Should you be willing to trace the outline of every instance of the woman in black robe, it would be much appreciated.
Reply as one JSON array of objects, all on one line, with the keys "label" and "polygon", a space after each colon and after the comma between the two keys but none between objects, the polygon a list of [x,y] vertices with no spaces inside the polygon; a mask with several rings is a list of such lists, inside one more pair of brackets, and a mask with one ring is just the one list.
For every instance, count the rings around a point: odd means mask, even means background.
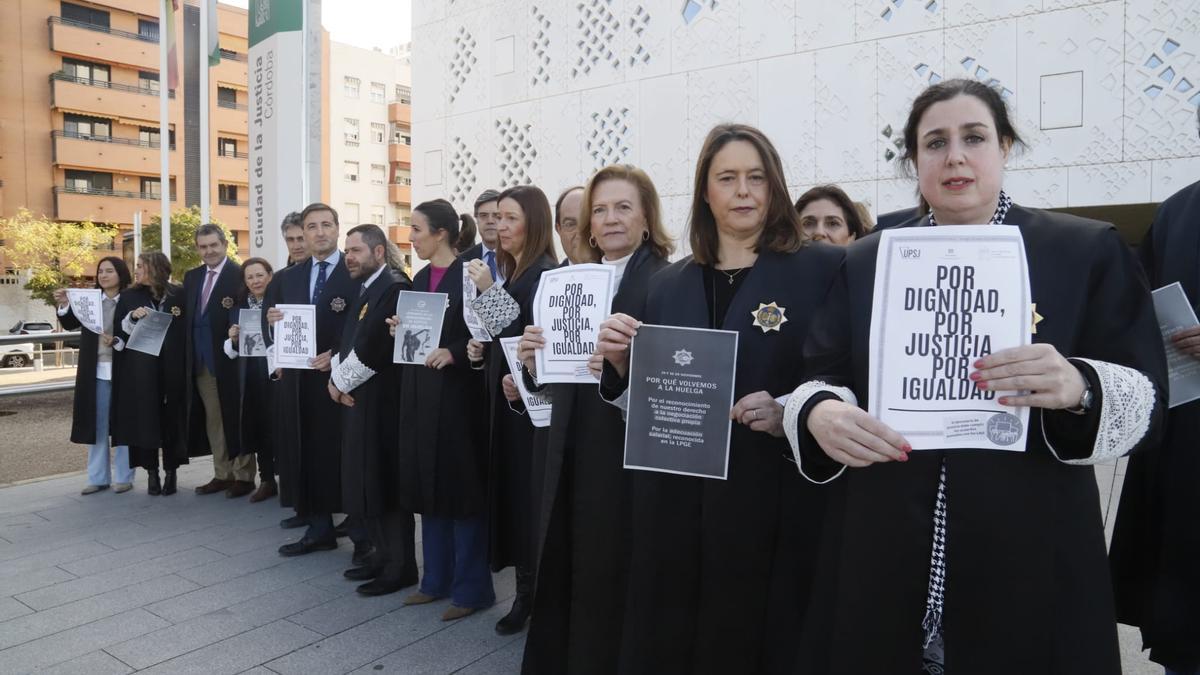
[{"label": "woman in black robe", "polygon": [[1005,160],[1018,138],[999,92],[975,80],[945,80],[917,96],[904,131],[905,159],[915,164],[920,191],[932,212],[908,225],[993,224],[1018,228],[1023,236],[1034,308],[1032,345],[994,352],[973,363],[968,378],[982,390],[998,392],[1000,405],[1032,407],[1024,452],[977,449],[911,451],[906,439],[856,406],[868,398],[869,349],[878,236],[853,244],[805,349],[806,380],[787,401],[784,424],[801,474],[831,489],[812,602],[800,641],[799,673],[930,673],[1096,675],[1120,673],[1120,658],[1097,486],[1091,464],[1109,461],[1154,440],[1164,408],[1165,365],[1147,285],[1132,255],[1110,224],[1014,206],[1001,189]]},{"label": "woman in black robe", "polygon": [[[118,323],[115,329],[117,337],[126,344],[136,325],[151,310],[170,314],[172,319],[158,356],[123,348],[117,356],[117,375],[114,379],[113,408],[113,441],[130,446],[130,466],[146,469],[148,477],[148,495],[172,495],[177,491],[177,467],[188,462],[188,455],[182,432],[184,387],[182,351],[185,347],[186,303],[182,287],[170,283],[172,269],[170,261],[160,252],[145,252],[138,257],[135,273],[137,283],[121,295],[116,311]],[[165,475],[161,480],[158,473],[160,447]]]},{"label": "woman in black robe", "polygon": [[486,409],[482,373],[471,368],[466,349],[471,336],[463,317],[462,292],[463,262],[455,251],[474,239],[475,227],[469,216],[459,216],[449,202],[440,199],[420,204],[413,210],[411,243],[418,256],[430,263],[415,276],[414,291],[445,293],[448,302],[438,348],[430,353],[423,365],[402,365],[398,427],[407,440],[400,445],[398,499],[405,510],[421,514],[424,572],[418,592],[405,599],[405,604],[423,604],[447,597],[452,601],[441,618],[453,621],[490,606],[496,601],[488,561],[486,469],[487,465],[487,424],[476,415],[462,414]]},{"label": "woman in black robe", "polygon": [[[127,265],[121,258],[110,256],[101,259],[97,266],[95,287],[102,290],[100,334],[83,326],[70,307],[67,291],[63,289],[56,290],[53,295],[58,307],[57,313],[63,326],[68,330],[80,329],[80,343],[73,403],[71,442],[89,445],[87,473],[89,482],[82,491],[82,495],[90,495],[113,486],[115,493],[131,490],[134,471],[129,464],[127,446],[110,443],[113,380],[116,369],[115,361],[118,343],[114,334],[114,324],[119,323],[114,311],[121,295],[130,285],[131,279]],[[110,448],[115,456],[110,459]]]},{"label": "woman in black robe", "polygon": [[490,562],[494,572],[509,566],[516,566],[517,593],[510,613],[497,623],[496,630],[502,634],[512,634],[523,629],[531,609],[534,578],[531,455],[533,428],[528,418],[511,407],[502,390],[502,379],[510,372],[499,338],[520,336],[532,320],[532,302],[543,271],[556,267],[550,206],[544,193],[535,186],[517,186],[504,191],[499,197],[500,219],[498,230],[500,242],[499,262],[506,284],[495,284],[486,264],[478,259],[468,262],[468,272],[480,293],[472,305],[494,340],[486,349],[486,362],[483,346],[472,339],[468,345],[468,355],[474,367],[483,368],[490,412],[488,481]]},{"label": "woman in black robe", "polygon": [[[1152,452],[1139,453],[1130,459],[1123,484],[1110,555],[1114,577],[1119,622],[1140,627],[1144,648],[1150,649],[1150,659],[1166,667],[1168,675],[1187,675],[1200,672],[1200,531],[1200,498],[1196,497],[1200,479],[1200,400],[1172,407],[1167,417],[1163,442]],[[1160,206],[1152,226],[1138,252],[1152,288],[1158,288],[1178,282],[1194,308],[1200,300],[1200,181],[1179,191]],[[1200,327],[1180,330],[1171,337],[1187,359],[1200,359]]]},{"label": "woman in black robe", "polygon": [[802,374],[802,348],[811,318],[835,275],[844,254],[840,248],[802,243],[798,215],[790,202],[779,154],[759,130],[743,125],[718,125],[708,134],[696,168],[690,230],[691,255],[653,276],[642,315],[615,314],[604,322],[596,350],[605,356],[601,393],[612,401],[627,388],[629,347],[640,323],[737,331],[736,375],[727,480],[633,471],[631,551],[617,671],[623,673],[775,673],[789,671],[794,660],[794,642],[804,612],[824,498],[822,488],[804,484],[791,467],[780,426],[782,407],[774,398],[791,390]]},{"label": "woman in black robe", "polygon": [[253,356],[242,353],[247,350],[256,351],[255,345],[241,345],[240,334],[241,312],[245,310],[262,311],[265,294],[275,271],[266,259],[255,257],[242,263],[244,286],[230,315],[230,328],[223,349],[225,357],[238,360],[239,391],[240,395],[239,416],[240,444],[235,448],[231,448],[231,458],[247,453],[255,453],[260,477],[259,485],[248,501],[253,503],[264,501],[278,495],[274,456],[274,444],[271,434],[273,424],[270,417],[275,409],[266,356]]},{"label": "woman in black robe", "polygon": [[[629,473],[621,468],[625,428],[620,409],[600,398],[597,383],[537,385],[534,350],[545,347],[541,327],[527,326],[519,350],[526,384],[553,400],[550,428],[545,431],[545,447],[533,476],[543,476],[535,506],[537,578],[533,615],[522,668],[524,673],[614,673],[619,650],[629,554]],[[662,223],[660,200],[651,179],[641,170],[628,165],[612,165],[594,174],[583,194],[580,231],[574,254],[578,262],[597,262],[615,267],[617,284],[612,311],[642,317],[652,275],[666,267],[673,245]]]}]

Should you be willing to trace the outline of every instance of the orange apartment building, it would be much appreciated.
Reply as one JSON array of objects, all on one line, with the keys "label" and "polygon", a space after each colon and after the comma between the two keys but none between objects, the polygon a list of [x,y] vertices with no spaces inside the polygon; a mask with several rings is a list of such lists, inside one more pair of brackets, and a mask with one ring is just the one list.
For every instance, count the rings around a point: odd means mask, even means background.
[{"label": "orange apartment building", "polygon": [[[117,224],[123,232],[108,251],[97,251],[98,257],[120,251],[131,258],[134,214],[140,212],[144,226],[160,211],[159,64],[158,12],[163,0],[3,0],[0,4],[0,42],[7,47],[0,55],[0,218],[12,217],[21,207],[63,221],[89,220]],[[230,228],[242,257],[249,254],[248,217],[248,162],[247,11],[218,3],[218,20],[221,62],[209,71],[210,215]],[[175,17],[180,81],[169,102],[170,190],[173,211],[200,203],[199,68],[207,64],[195,47],[199,42],[199,7],[186,0]],[[325,152],[321,195],[328,195],[328,158]],[[322,73],[328,73],[328,38],[325,34]],[[328,138],[328,104],[326,100],[322,137]],[[0,272],[10,270],[0,247]]]}]

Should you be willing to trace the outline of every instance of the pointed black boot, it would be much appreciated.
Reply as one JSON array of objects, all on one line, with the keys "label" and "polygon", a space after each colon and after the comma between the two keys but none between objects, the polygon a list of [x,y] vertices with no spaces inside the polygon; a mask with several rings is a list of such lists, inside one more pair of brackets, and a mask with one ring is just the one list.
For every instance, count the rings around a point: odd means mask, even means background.
[{"label": "pointed black boot", "polygon": [[162,494],[162,487],[157,469],[148,470],[148,495],[155,496]]}]

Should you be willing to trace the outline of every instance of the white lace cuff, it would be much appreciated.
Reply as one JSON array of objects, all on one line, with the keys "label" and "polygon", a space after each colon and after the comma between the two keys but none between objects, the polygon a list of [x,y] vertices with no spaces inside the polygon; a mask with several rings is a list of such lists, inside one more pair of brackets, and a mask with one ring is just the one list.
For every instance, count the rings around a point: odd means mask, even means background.
[{"label": "white lace cuff", "polygon": [[376,372],[362,363],[357,356],[356,352],[352,350],[345,360],[339,360],[336,354],[331,364],[331,381],[340,392],[348,394],[374,376]]},{"label": "white lace cuff", "polygon": [[122,331],[131,336],[135,326],[135,322],[132,316],[132,311],[126,314],[121,321],[121,325]]},{"label": "white lace cuff", "polygon": [[520,316],[520,305],[498,284],[493,284],[489,289],[476,297],[471,303],[471,307],[482,321],[488,331],[493,337],[497,336],[514,321]]},{"label": "white lace cuff", "polygon": [[831,385],[821,381],[810,381],[802,384],[788,397],[785,405],[782,422],[786,437],[792,450],[794,460],[800,473],[810,482],[821,484],[833,481],[845,471],[846,466],[842,465],[833,475],[823,480],[817,480],[805,473],[800,451],[799,414],[813,395],[822,392],[832,393],[843,401],[852,405],[858,405],[857,398],[849,388]]},{"label": "white lace cuff", "polygon": [[1064,459],[1060,457],[1046,435],[1044,422],[1042,426],[1043,436],[1050,451],[1061,462],[1072,465],[1093,465],[1113,460],[1125,455],[1135,448],[1148,432],[1157,396],[1152,382],[1141,372],[1135,369],[1103,361],[1078,358],[1070,360],[1086,363],[1095,371],[1100,382],[1101,396],[1100,418],[1095,441],[1090,456],[1078,459]]},{"label": "white lace cuff", "polygon": [[238,359],[238,352],[237,347],[233,345],[231,338],[227,338],[223,344],[223,350],[228,359]]}]

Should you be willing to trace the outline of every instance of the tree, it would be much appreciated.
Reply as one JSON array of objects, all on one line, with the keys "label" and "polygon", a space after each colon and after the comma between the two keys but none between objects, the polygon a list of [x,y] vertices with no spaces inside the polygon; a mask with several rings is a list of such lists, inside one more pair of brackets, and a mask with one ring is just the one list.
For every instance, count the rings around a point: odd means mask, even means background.
[{"label": "tree", "polygon": [[[195,247],[195,231],[202,225],[199,206],[192,206],[187,209],[175,211],[171,216],[170,225],[171,251],[170,255],[174,277],[178,280],[182,279],[184,272],[200,265],[201,261]],[[161,251],[161,215],[154,215],[149,225],[142,225],[142,251]],[[219,225],[225,233],[227,244],[227,253],[231,259],[239,262],[237,247],[230,232],[226,226],[218,221],[212,220],[213,224]]]},{"label": "tree", "polygon": [[4,242],[6,255],[14,268],[30,272],[30,278],[24,287],[33,298],[40,299],[50,306],[55,306],[52,296],[54,290],[68,286],[71,279],[93,274],[98,252],[111,247],[118,232],[116,226],[88,221],[77,223],[56,221],[36,216],[22,207],[14,218],[0,220],[0,237]]}]

